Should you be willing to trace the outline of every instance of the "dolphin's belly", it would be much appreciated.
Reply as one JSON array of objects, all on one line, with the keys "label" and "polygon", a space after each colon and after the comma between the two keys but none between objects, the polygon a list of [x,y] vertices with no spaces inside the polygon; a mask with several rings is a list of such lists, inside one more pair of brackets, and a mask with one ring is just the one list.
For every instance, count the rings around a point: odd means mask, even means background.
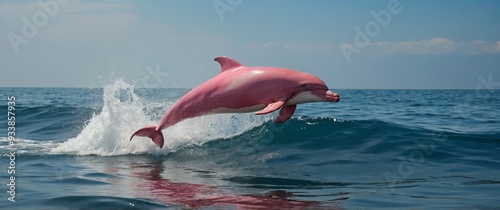
[{"label": "dolphin's belly", "polygon": [[299,94],[288,100],[285,104],[286,105],[292,105],[305,103],[310,102],[319,102],[324,101],[324,100],[313,94],[308,91],[304,92],[302,92]]},{"label": "dolphin's belly", "polygon": [[233,109],[233,108],[220,107],[212,110],[207,114],[225,113],[239,113],[254,112],[262,109],[266,107],[266,105],[264,104],[260,104],[256,105],[247,107]]}]

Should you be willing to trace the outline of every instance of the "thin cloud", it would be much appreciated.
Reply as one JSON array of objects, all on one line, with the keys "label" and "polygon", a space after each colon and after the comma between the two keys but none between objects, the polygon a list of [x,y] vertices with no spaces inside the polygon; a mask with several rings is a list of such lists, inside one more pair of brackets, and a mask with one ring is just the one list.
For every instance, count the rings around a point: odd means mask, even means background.
[{"label": "thin cloud", "polygon": [[336,50],[336,46],[332,43],[304,43],[306,44],[300,43],[283,43],[275,41],[270,41],[264,44],[251,43],[245,48],[252,50],[259,50],[270,51],[281,50],[286,52],[299,53],[331,53]]},{"label": "thin cloud", "polygon": [[[430,39],[426,39],[415,41],[389,42],[377,42],[369,43],[366,48],[371,52],[375,54],[392,55],[398,54],[421,55],[443,55],[455,53],[465,54],[469,55],[486,54],[500,53],[500,41],[496,42],[491,42],[478,40],[467,42],[462,41],[458,42],[445,38],[438,37]],[[245,48],[252,50],[265,51],[271,52],[280,50],[285,52],[300,53],[332,53],[337,52],[338,48],[334,43],[282,43],[274,40],[263,44],[251,43]],[[358,45],[352,44],[353,47]]]},{"label": "thin cloud", "polygon": [[427,39],[416,41],[390,42],[380,42],[370,43],[369,46],[373,50],[377,51],[382,51],[382,53],[388,55],[399,54],[422,55],[442,55],[456,53],[471,55],[498,53],[500,52],[500,42],[475,41],[467,42],[458,42],[445,38],[441,38],[437,38]]},{"label": "thin cloud", "polygon": [[495,43],[484,41],[474,41],[467,43],[463,43],[463,51],[464,53],[473,55],[478,54],[486,54],[499,53],[500,51],[500,40]]}]

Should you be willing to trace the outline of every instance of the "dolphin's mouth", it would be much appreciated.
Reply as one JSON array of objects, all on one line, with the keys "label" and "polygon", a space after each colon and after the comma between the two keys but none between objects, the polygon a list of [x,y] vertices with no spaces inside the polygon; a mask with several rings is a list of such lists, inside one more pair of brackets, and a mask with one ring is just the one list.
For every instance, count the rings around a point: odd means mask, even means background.
[{"label": "dolphin's mouth", "polygon": [[310,91],[310,92],[319,97],[325,101],[332,102],[339,102],[340,100],[340,95],[337,93],[332,92],[328,90],[312,90],[314,91]]}]

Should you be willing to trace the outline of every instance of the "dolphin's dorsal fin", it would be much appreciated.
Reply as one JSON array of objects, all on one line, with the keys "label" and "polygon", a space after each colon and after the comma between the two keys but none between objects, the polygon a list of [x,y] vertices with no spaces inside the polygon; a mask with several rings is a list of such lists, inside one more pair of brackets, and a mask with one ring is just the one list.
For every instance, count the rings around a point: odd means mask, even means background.
[{"label": "dolphin's dorsal fin", "polygon": [[220,64],[221,68],[221,72],[228,71],[226,70],[231,70],[239,67],[244,65],[241,64],[237,61],[229,57],[225,56],[219,56],[214,59],[214,61],[216,61]]}]

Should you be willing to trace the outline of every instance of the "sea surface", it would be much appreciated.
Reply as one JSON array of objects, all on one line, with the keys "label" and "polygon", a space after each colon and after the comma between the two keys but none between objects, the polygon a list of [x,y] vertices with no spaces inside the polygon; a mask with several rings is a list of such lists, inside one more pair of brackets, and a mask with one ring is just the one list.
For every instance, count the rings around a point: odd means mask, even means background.
[{"label": "sea surface", "polygon": [[[74,88],[0,88],[0,187],[0,209],[267,209],[500,209],[500,90],[333,90],[341,95],[340,103],[312,103],[299,105],[295,115],[287,122],[280,124],[273,123],[276,113],[257,117],[251,113],[212,115],[187,120],[164,130],[165,146],[161,149],[148,139],[137,137],[129,141],[130,135],[139,128],[156,124],[168,108],[190,89],[141,89],[118,79],[103,88],[80,89]],[[8,120],[8,98],[13,96],[15,119]],[[15,141],[9,142],[8,127],[15,127]]]}]

